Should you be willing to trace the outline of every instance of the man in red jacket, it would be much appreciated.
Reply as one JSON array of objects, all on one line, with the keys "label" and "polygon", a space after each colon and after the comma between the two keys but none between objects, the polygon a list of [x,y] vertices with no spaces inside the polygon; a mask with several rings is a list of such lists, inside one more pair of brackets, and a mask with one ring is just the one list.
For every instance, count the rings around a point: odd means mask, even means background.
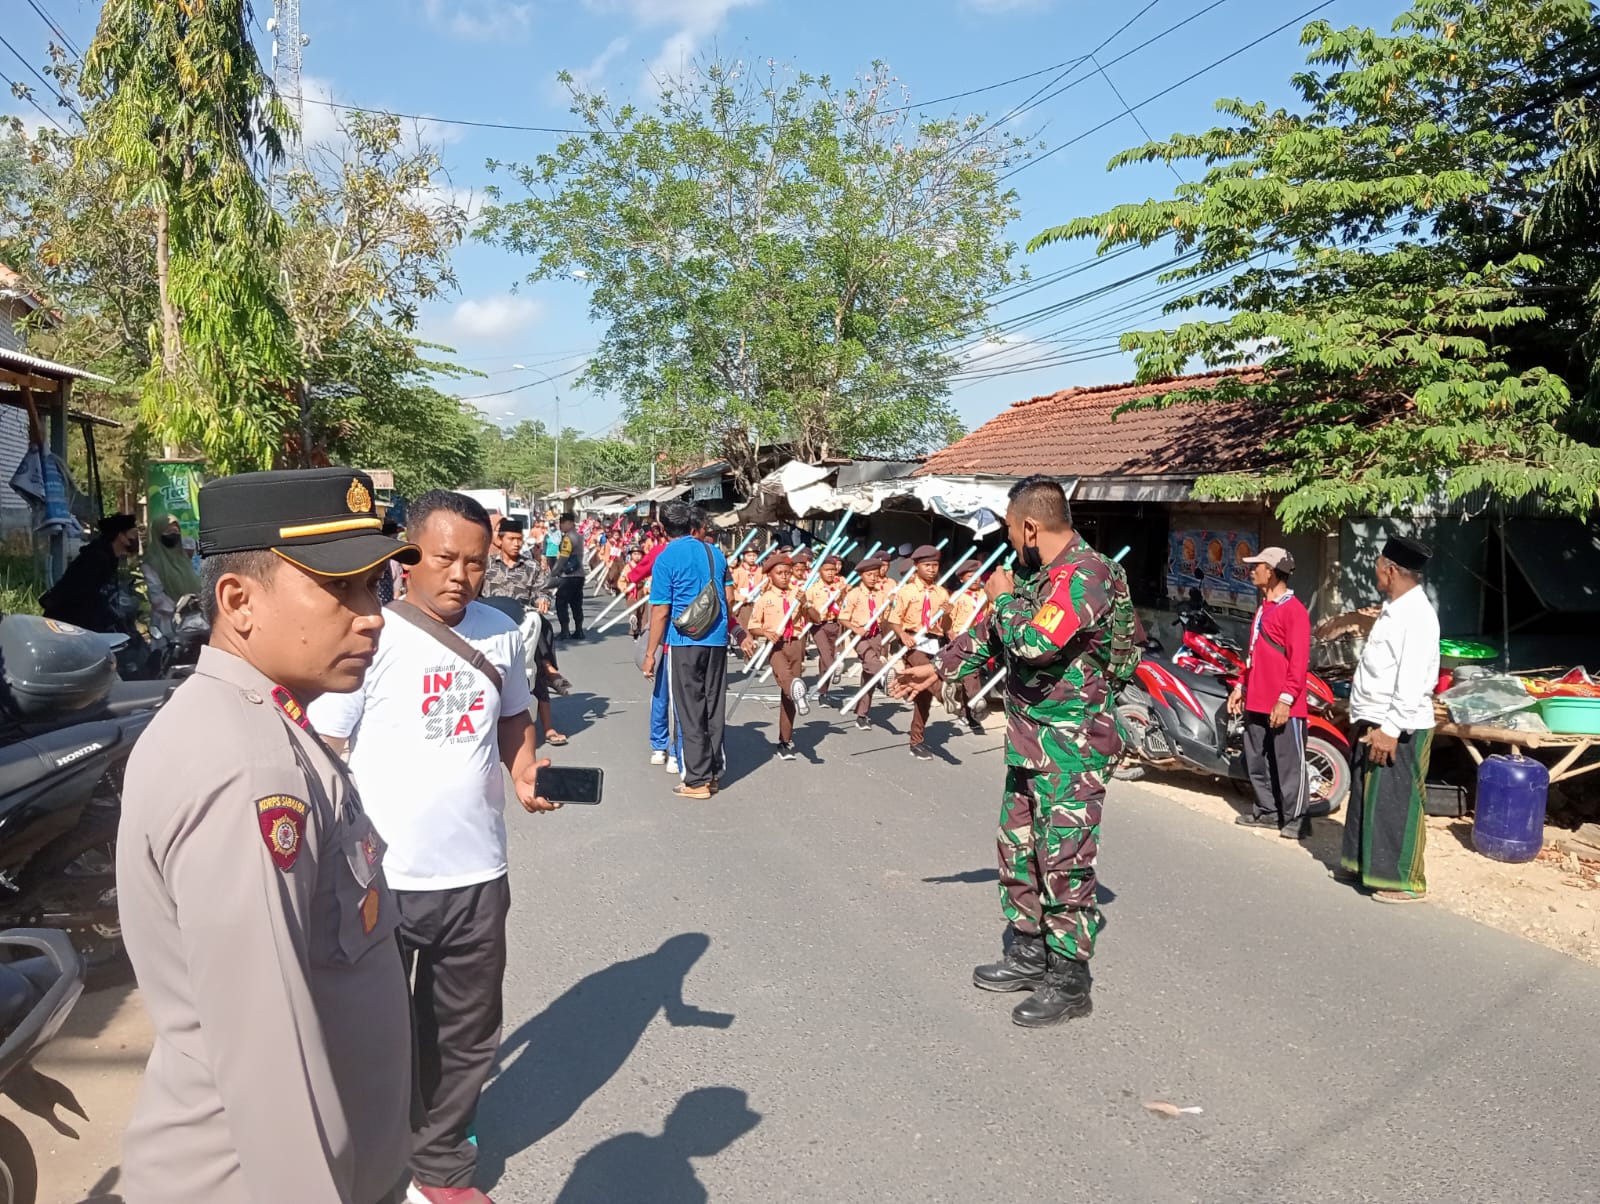
[{"label": "man in red jacket", "polygon": [[1284,548],[1270,547],[1243,562],[1251,566],[1251,580],[1264,596],[1252,622],[1247,667],[1228,699],[1229,713],[1245,715],[1244,760],[1256,798],[1255,811],[1236,820],[1242,826],[1275,826],[1285,839],[1303,839],[1310,835],[1305,759],[1310,628],[1309,613],[1288,585],[1295,561]]}]

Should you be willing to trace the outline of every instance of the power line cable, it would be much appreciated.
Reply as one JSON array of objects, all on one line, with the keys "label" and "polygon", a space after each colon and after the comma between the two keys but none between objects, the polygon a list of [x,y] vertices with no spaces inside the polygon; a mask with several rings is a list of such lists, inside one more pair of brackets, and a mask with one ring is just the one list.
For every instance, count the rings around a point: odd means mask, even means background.
[{"label": "power line cable", "polygon": [[462,127],[493,129],[522,132],[584,135],[596,132],[593,128],[574,128],[552,127],[462,119],[399,112],[386,109],[377,109],[303,96],[302,102],[336,110]]},{"label": "power line cable", "polygon": [[73,54],[75,58],[82,59],[82,54],[70,38],[60,26],[40,5],[36,0],[27,0],[28,4],[41,19],[60,40],[64,48]]},{"label": "power line cable", "polygon": [[[1131,107],[1106,70],[1092,55],[1091,61],[1112,92],[1118,103],[1122,105],[1125,113],[1132,118],[1148,143],[1156,141],[1135,110]],[[1167,166],[1181,185],[1188,183],[1169,160]]]},{"label": "power line cable", "polygon": [[0,34],[0,43],[53,95],[58,99],[65,108],[82,122],[82,116],[64,95],[33,66],[31,62],[16,49],[4,36]]},{"label": "power line cable", "polygon": [[1337,2],[1337,0],[1324,0],[1313,7],[1135,104],[1127,106],[1126,110],[1084,131],[1028,160],[999,177],[998,183],[1002,183],[1024,170],[1039,163],[1144,107],[1180,88]]},{"label": "power line cable", "polygon": [[24,99],[50,123],[62,133],[70,136],[70,132],[57,121],[55,117],[43,108],[33,97],[31,90],[19,85],[8,76],[0,71],[0,81],[4,82],[14,95]]}]

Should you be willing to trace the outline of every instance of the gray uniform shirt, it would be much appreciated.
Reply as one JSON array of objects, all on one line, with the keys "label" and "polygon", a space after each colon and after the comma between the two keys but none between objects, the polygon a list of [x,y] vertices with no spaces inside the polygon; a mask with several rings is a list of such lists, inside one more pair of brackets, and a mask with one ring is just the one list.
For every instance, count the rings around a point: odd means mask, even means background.
[{"label": "gray uniform shirt", "polygon": [[398,912],[381,870],[382,846],[341,766],[300,719],[292,698],[280,707],[271,681],[238,657],[206,647],[195,673],[156,716],[131,755],[126,774],[117,858],[118,901],[127,945],[156,1037],[125,1144],[121,1191],[128,1204],[374,1204],[400,1181],[410,1150],[412,1046],[407,985],[395,934]]}]

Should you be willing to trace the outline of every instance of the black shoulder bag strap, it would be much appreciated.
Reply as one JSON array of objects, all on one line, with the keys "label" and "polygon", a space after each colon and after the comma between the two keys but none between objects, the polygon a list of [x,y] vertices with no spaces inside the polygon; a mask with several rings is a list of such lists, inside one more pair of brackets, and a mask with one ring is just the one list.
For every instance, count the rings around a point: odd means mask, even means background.
[{"label": "black shoulder bag strap", "polygon": [[417,627],[482,674],[492,683],[497,693],[503,693],[504,681],[501,673],[485,656],[456,633],[452,628],[429,615],[409,601],[402,600],[393,603],[386,609]]}]

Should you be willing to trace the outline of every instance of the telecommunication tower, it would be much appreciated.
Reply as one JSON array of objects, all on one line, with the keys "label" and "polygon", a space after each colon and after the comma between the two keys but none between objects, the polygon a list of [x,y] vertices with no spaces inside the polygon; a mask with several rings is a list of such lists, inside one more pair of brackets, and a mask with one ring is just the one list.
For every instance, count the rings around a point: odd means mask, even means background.
[{"label": "telecommunication tower", "polygon": [[[295,119],[298,129],[304,131],[304,110],[301,77],[302,49],[310,40],[301,34],[299,0],[273,0],[273,15],[266,26],[272,37],[272,55],[274,84],[276,91]],[[304,166],[303,132],[288,140],[290,162],[296,168]]]}]

